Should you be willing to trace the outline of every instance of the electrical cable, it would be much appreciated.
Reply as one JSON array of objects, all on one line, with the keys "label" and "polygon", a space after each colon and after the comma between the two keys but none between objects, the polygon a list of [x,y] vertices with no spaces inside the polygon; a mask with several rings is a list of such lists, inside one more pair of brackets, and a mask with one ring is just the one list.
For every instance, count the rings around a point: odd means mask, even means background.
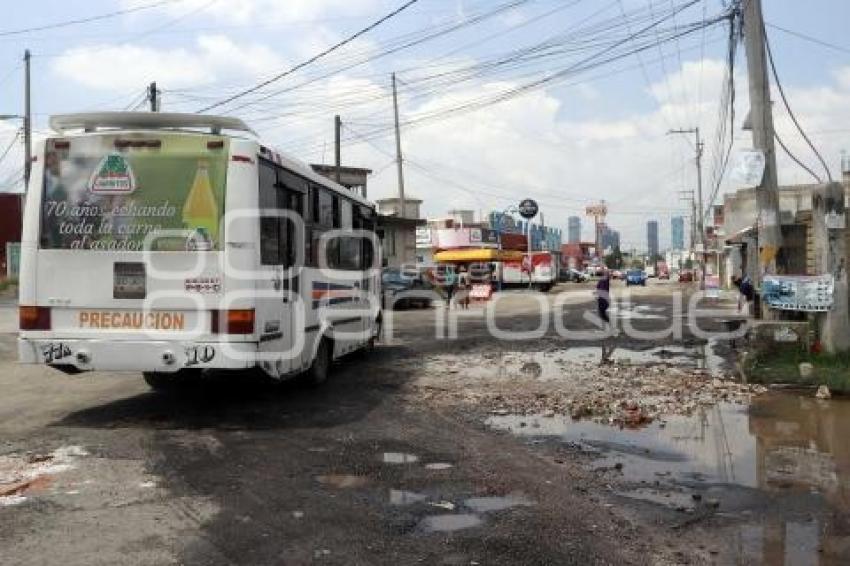
[{"label": "electrical cable", "polygon": [[6,147],[2,154],[0,154],[0,165],[2,163],[14,145],[20,137],[20,130],[15,134],[10,142]]},{"label": "electrical cable", "polygon": [[782,101],[791,119],[803,138],[814,153],[820,162],[826,172],[829,182],[833,182],[833,177],[829,168],[825,161],[800,124],[791,108],[783,87],[778,75],[768,37],[764,30],[765,44],[769,62],[774,79]]},{"label": "electrical cable", "polygon": [[247,102],[230,110],[237,111],[249,106],[255,105],[276,96],[297,90],[311,84],[349,70],[363,64],[368,63],[389,55],[446,35],[462,28],[474,25],[505,11],[526,3],[530,0],[513,0],[489,11],[466,19],[459,23],[453,24],[444,29],[440,29],[424,36],[411,39],[402,38],[403,42],[388,48],[376,54],[369,54],[364,58],[319,76],[308,79],[296,85],[291,86],[266,94],[255,100]]},{"label": "electrical cable", "polygon": [[0,31],[0,37],[3,37],[50,30],[109,19],[158,7],[168,4],[185,1],[183,0],[163,0],[148,4],[88,17],[51,23],[39,26],[14,30]]},{"label": "electrical cable", "polygon": [[770,23],[766,23],[767,26],[782,32],[834,50],[847,54],[850,54],[850,48],[831,43],[800,32],[797,32],[775,24]]},{"label": "electrical cable", "polygon": [[822,179],[810,168],[794,155],[775,131],[774,134],[775,139],[780,146],[789,157],[797,164],[811,175],[815,179],[818,184],[822,183]]},{"label": "electrical cable", "polygon": [[419,1],[417,0],[407,0],[403,5],[382,17],[369,25],[319,53],[281,73],[274,76],[238,93],[230,96],[220,101],[200,109],[198,113],[205,112],[229,103],[261,89],[305,67],[344,46],[379,26],[402,12]]}]

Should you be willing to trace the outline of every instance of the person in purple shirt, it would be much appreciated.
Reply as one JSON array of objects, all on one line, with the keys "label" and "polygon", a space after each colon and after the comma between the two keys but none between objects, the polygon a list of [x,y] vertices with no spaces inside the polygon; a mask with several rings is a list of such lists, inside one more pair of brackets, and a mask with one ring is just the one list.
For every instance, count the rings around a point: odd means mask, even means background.
[{"label": "person in purple shirt", "polygon": [[610,279],[609,270],[604,270],[602,277],[598,282],[596,286],[597,307],[599,317],[607,323],[610,324],[610,320],[608,315],[608,311],[610,304],[609,300],[610,284]]}]

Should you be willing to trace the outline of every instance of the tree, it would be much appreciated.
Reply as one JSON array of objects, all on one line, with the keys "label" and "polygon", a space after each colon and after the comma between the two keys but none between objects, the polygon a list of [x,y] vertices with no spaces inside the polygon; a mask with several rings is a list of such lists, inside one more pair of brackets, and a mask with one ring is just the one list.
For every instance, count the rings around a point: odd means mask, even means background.
[{"label": "tree", "polygon": [[611,253],[604,257],[604,263],[608,269],[622,269],[623,265],[623,255],[618,247],[613,248]]}]

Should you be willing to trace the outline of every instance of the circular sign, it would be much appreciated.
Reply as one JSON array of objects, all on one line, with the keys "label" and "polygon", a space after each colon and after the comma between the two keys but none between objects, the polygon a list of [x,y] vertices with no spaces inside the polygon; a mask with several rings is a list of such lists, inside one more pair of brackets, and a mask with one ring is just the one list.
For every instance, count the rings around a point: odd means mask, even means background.
[{"label": "circular sign", "polygon": [[538,204],[532,199],[525,199],[520,202],[518,207],[518,211],[521,216],[526,219],[534,218],[537,214],[539,209]]}]

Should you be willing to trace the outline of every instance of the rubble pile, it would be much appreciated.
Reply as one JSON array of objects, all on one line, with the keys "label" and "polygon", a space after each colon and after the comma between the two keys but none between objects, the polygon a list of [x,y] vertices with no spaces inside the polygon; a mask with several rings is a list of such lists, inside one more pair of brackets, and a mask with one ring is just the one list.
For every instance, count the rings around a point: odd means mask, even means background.
[{"label": "rubble pile", "polygon": [[418,383],[419,392],[431,400],[474,405],[496,414],[567,416],[577,419],[591,419],[624,427],[639,427],[669,415],[691,415],[700,408],[718,403],[748,403],[752,396],[767,391],[763,386],[743,384],[722,375],[713,375],[705,370],[673,364],[666,362],[635,364],[615,360],[604,364],[597,361],[565,364],[559,365],[562,379],[539,379],[536,372],[524,372],[521,367],[506,367],[492,368],[492,379],[483,378],[482,368],[471,361],[466,369],[453,365],[438,379],[433,373],[433,365]]}]

